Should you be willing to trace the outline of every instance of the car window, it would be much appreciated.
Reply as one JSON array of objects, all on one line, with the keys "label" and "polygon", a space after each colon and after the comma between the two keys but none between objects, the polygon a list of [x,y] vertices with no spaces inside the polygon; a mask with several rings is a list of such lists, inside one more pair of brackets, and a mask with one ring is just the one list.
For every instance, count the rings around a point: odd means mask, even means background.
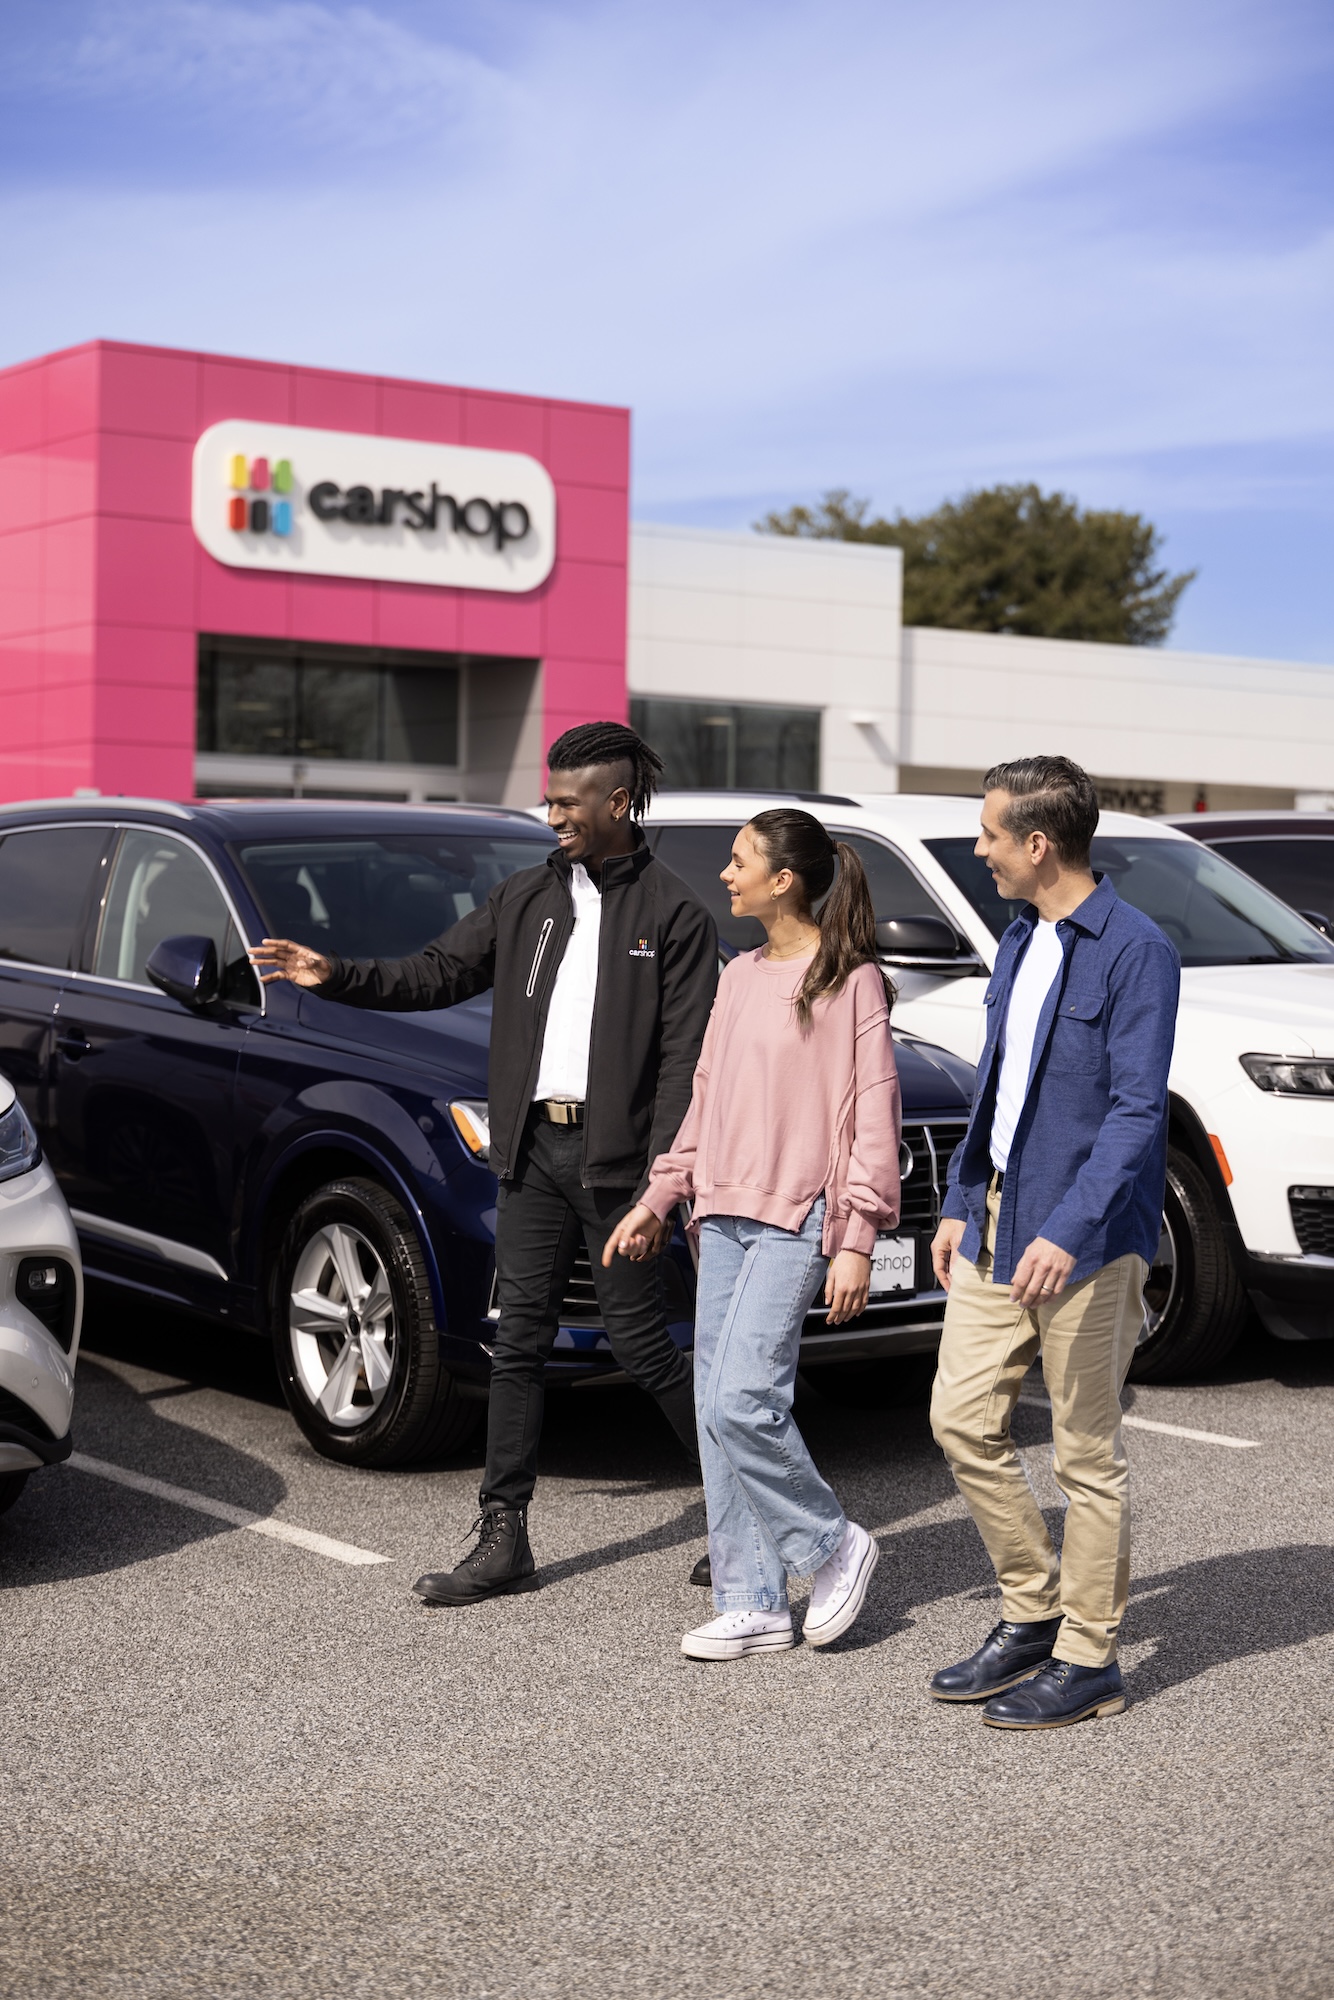
[{"label": "car window", "polygon": [[[690,824],[660,827],[653,837],[655,857],[690,885],[714,918],[721,938],[737,950],[749,950],[765,943],[765,934],[757,919],[732,917],[727,892],[719,877],[729,860],[736,826]],[[860,832],[832,829],[833,837],[851,845],[863,861],[878,921],[920,915],[939,916],[943,913],[900,854],[884,841]]]},{"label": "car window", "polygon": [[551,837],[534,824],[531,835],[516,831],[386,834],[348,838],[310,836],[242,845],[237,854],[271,936],[288,938],[341,956],[397,958],[417,951],[483,903],[497,884],[515,871],[543,863],[554,845]]},{"label": "car window", "polygon": [[[1334,946],[1261,886],[1196,842],[1172,841],[1150,836],[1121,835],[1096,838],[1091,849],[1094,871],[1109,875],[1118,894],[1151,917],[1174,943],[1185,967],[1290,961],[1327,962],[1334,960]],[[925,843],[998,938],[1024,905],[1000,899],[984,862],[974,854],[972,836],[929,840]]]},{"label": "car window", "polygon": [[732,917],[729,894],[719,878],[730,859],[738,823],[723,825],[684,824],[663,826],[651,835],[655,858],[691,888],[714,919],[720,939],[735,950],[744,951],[764,945],[766,933],[756,918]]},{"label": "car window", "polygon": [[866,871],[877,922],[920,916],[941,917],[944,913],[898,851],[879,839],[857,832],[831,829],[835,838],[844,841],[856,851]]},{"label": "car window", "polygon": [[217,951],[224,998],[253,1004],[257,999],[254,977],[219,885],[204,859],[193,848],[155,829],[127,829],[116,854],[91,968],[97,976],[147,985],[147,960],[156,946],[169,936],[210,936]]},{"label": "car window", "polygon": [[1326,921],[1334,920],[1334,837],[1315,836],[1301,838],[1239,839],[1212,840],[1207,844],[1297,911],[1318,912]]},{"label": "car window", "polygon": [[70,965],[93,870],[108,840],[107,828],[98,826],[40,828],[12,833],[0,840],[0,958],[64,969]]}]

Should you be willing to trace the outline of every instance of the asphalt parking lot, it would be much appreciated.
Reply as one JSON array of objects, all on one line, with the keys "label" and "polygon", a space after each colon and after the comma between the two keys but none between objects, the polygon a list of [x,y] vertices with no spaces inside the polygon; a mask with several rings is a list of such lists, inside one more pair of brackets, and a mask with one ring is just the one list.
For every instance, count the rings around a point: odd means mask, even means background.
[{"label": "asphalt parking lot", "polygon": [[[426,1611],[409,1594],[414,1576],[455,1558],[471,1515],[478,1459],[394,1475],[350,1474],[315,1457],[283,1411],[265,1352],[187,1321],[150,1320],[93,1302],[74,1417],[79,1463],[36,1477],[0,1528],[6,1730],[0,1789],[0,1993],[36,1996],[468,1996],[468,2000],[633,1996],[944,1996],[964,2000],[1328,1996],[1334,1987],[1330,1846],[1334,1582],[1334,1347],[1292,1349],[1253,1335],[1222,1382],[1128,1393],[1138,1529],[1132,1604],[1123,1655],[1132,1702],[1124,1716],[1036,1737],[984,1730],[975,1712],[928,1702],[926,1674],[973,1648],[997,1613],[984,1555],[915,1407],[853,1412],[812,1393],[802,1403],[808,1438],[850,1510],[879,1536],[883,1555],[865,1618],[841,1645],[707,1667],[682,1659],[678,1636],[707,1609],[685,1578],[702,1545],[702,1505],[654,1408],[623,1387],[553,1397],[533,1534],[541,1588],[464,1611]],[[1038,1492],[1056,1510],[1039,1401],[1017,1420]],[[125,1485],[107,1467],[173,1490]]]}]

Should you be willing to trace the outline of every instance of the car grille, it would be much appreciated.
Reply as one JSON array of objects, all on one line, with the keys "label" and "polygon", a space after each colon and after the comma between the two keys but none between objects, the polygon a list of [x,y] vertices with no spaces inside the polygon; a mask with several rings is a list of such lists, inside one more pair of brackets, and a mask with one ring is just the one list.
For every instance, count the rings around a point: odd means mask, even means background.
[{"label": "car grille", "polygon": [[[580,1243],[567,1287],[558,1309],[559,1322],[564,1326],[602,1329],[603,1322],[597,1298],[592,1266],[585,1244]],[[665,1252],[657,1265],[665,1293],[664,1304],[668,1324],[691,1319],[693,1306],[675,1258]],[[498,1280],[493,1276],[487,1316],[493,1323],[499,1319]]]},{"label": "car grille", "polygon": [[904,1125],[902,1141],[912,1157],[912,1171],[903,1175],[900,1226],[934,1232],[940,1218],[940,1210],[950,1157],[967,1130],[965,1119]]},{"label": "car grille", "polygon": [[574,1268],[561,1305],[560,1314],[563,1321],[587,1322],[600,1321],[600,1313],[595,1290],[592,1268],[586,1245],[581,1243],[577,1253]]},{"label": "car grille", "polygon": [[1334,1258],[1334,1187],[1297,1186],[1289,1189],[1290,1212],[1300,1249],[1305,1254]]},{"label": "car grille", "polygon": [[[903,1173],[900,1227],[931,1234],[937,1228],[950,1157],[967,1130],[966,1119],[916,1122],[903,1128],[902,1143],[911,1157],[911,1171]],[[562,1324],[589,1327],[602,1327],[590,1259],[582,1242],[558,1313]],[[667,1320],[690,1318],[694,1309],[673,1259],[664,1256],[660,1267],[667,1292]],[[499,1318],[497,1287],[493,1277],[488,1316],[493,1322]]]}]

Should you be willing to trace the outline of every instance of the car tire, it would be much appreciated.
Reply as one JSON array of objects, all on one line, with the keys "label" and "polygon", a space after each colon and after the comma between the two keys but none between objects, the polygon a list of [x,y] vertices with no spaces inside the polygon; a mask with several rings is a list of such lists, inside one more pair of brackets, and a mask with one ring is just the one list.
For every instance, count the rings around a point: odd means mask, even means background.
[{"label": "car tire", "polygon": [[28,1470],[16,1470],[0,1473],[0,1516],[8,1511],[17,1501],[25,1489],[29,1475]]},{"label": "car tire", "polygon": [[1146,1323],[1129,1370],[1130,1380],[1143,1383],[1172,1381],[1200,1374],[1218,1365],[1238,1340],[1245,1323],[1248,1304],[1209,1183],[1195,1160],[1179,1148],[1169,1147],[1162,1236],[1146,1285]]},{"label": "car tire", "polygon": [[276,1364],[286,1401],[304,1434],[321,1455],[350,1466],[385,1468],[439,1455],[461,1446],[477,1425],[479,1403],[465,1399],[443,1365],[426,1267],[416,1230],[401,1203],[377,1182],[351,1177],[325,1185],[304,1200],[291,1219],[271,1272],[269,1303]]}]

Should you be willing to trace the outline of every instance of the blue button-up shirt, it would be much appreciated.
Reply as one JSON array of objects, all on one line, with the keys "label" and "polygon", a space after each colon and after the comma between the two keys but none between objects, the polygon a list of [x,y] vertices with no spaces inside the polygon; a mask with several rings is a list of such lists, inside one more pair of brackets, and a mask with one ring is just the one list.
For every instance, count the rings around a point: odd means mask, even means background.
[{"label": "blue button-up shirt", "polygon": [[[1150,918],[1119,898],[1105,875],[1075,912],[1057,923],[1064,962],[1045,999],[1034,1041],[1027,1093],[1011,1146],[1001,1197],[994,1252],[993,1279],[1005,1284],[1031,1241],[1042,1236],[1075,1257],[1072,1283],[1128,1253],[1152,1262],[1159,1242],[1165,1183],[1169,1077],[1181,970],[1176,950]],[[1006,1017],[1015,974],[1034,932],[1038,912],[1030,906],[1003,934],[986,997],[986,1038],[968,1131],[951,1159],[943,1216],[967,1221],[960,1254],[976,1262],[984,1239],[987,1191],[993,1171],[990,1145]]]}]

